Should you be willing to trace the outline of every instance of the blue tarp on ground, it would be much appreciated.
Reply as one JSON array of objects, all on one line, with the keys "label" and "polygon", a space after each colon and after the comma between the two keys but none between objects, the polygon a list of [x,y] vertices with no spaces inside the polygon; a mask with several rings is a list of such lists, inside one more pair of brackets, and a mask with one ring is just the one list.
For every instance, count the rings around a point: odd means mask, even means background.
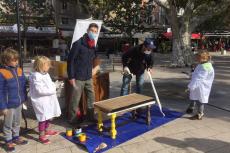
[{"label": "blue tarp on ground", "polygon": [[[118,125],[116,129],[117,131],[117,136],[115,140],[111,139],[109,131],[106,131],[100,134],[97,130],[97,126],[95,125],[90,126],[84,129],[83,130],[84,134],[85,132],[88,138],[89,137],[86,142],[82,143],[80,142],[74,137],[67,138],[64,133],[63,135],[65,138],[77,144],[79,144],[85,146],[89,153],[93,153],[96,147],[102,143],[103,142],[107,144],[107,148],[104,149],[97,152],[103,152],[116,146],[127,141],[144,133],[162,125],[171,121],[175,119],[180,118],[183,114],[184,113],[169,110],[167,109],[162,109],[166,116],[164,117],[163,118],[157,106],[153,106],[151,109],[151,125],[147,126],[145,119],[145,113],[143,113],[141,117],[134,121],[130,121],[131,117],[131,113],[127,113],[119,117],[117,117],[116,121],[116,125]],[[108,121],[104,121],[104,126],[109,128],[111,123],[108,119]],[[121,124],[125,122],[129,122],[125,124]]]}]

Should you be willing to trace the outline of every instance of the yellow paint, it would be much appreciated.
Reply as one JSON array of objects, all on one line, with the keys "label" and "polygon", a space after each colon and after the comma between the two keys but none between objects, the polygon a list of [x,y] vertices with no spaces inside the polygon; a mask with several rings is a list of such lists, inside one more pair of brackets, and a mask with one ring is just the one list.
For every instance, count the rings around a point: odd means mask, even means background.
[{"label": "yellow paint", "polygon": [[101,133],[103,131],[103,127],[102,129],[103,126],[102,117],[102,112],[98,110],[98,129]]},{"label": "yellow paint", "polygon": [[111,117],[111,132],[110,130],[111,134],[111,138],[114,139],[116,139],[117,132],[116,129],[116,124],[115,120],[116,118],[116,114],[112,114]]}]

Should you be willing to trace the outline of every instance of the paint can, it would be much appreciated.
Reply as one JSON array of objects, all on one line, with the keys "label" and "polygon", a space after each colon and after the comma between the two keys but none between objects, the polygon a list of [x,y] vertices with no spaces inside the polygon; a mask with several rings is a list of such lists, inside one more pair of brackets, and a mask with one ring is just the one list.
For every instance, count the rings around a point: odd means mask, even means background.
[{"label": "paint can", "polygon": [[73,134],[73,130],[71,129],[66,129],[66,135],[67,137],[71,137]]},{"label": "paint can", "polygon": [[86,140],[86,134],[84,133],[82,133],[78,135],[78,138],[80,142],[85,142]]}]

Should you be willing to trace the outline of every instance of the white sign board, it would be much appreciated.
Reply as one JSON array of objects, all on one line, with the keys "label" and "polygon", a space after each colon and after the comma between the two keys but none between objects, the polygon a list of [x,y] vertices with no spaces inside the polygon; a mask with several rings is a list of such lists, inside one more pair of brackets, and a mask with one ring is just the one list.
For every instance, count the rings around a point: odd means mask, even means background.
[{"label": "white sign board", "polygon": [[84,19],[77,19],[75,27],[73,36],[71,46],[72,48],[72,44],[76,41],[80,39],[86,32],[87,34],[87,31],[89,24],[94,23],[96,23],[97,24],[99,28],[98,30],[98,34],[95,40],[95,45],[97,44],[98,38],[100,31],[102,23],[102,20],[98,20]]}]

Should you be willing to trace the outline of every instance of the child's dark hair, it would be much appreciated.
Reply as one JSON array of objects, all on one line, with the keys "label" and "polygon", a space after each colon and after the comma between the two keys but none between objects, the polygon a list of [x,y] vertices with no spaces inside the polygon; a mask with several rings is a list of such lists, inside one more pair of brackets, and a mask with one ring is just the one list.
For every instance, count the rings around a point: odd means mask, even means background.
[{"label": "child's dark hair", "polygon": [[97,24],[96,23],[93,23],[89,24],[88,30],[89,29],[93,27],[94,27],[98,29],[99,28]]}]

